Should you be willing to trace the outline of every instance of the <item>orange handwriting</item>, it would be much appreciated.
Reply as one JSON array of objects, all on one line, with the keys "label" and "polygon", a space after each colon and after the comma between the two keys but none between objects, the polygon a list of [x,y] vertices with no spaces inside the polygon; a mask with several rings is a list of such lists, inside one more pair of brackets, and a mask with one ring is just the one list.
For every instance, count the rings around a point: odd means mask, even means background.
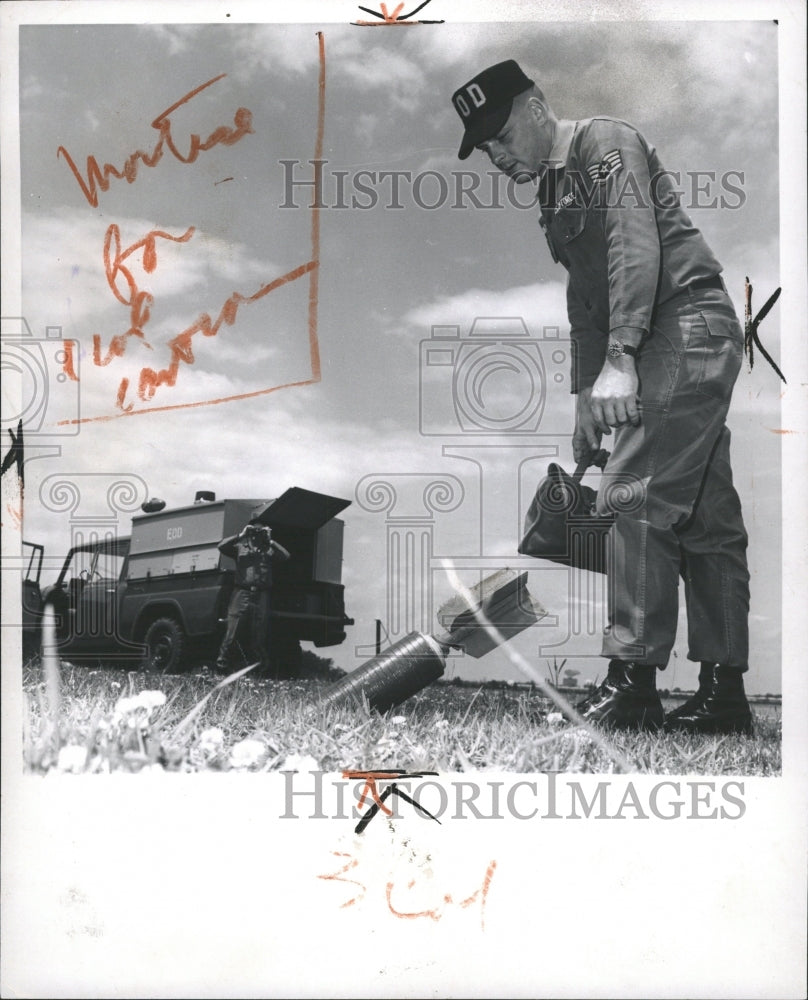
[{"label": "orange handwriting", "polygon": [[332,853],[336,857],[346,858],[350,859],[345,865],[336,872],[317,876],[319,879],[337,881],[357,886],[361,889],[361,893],[342,903],[339,908],[346,908],[362,900],[366,893],[366,886],[354,879],[350,879],[341,877],[358,866],[359,861],[347,853],[334,851]]},{"label": "orange handwriting", "polygon": [[407,14],[400,14],[405,4],[400,2],[392,12],[388,12],[386,3],[380,3],[381,13],[359,4],[359,9],[382,20],[373,22],[360,20],[351,23],[358,26],[403,25],[444,23],[440,21],[426,21],[410,20],[412,16],[427,6],[430,0],[426,0]]},{"label": "orange handwriting", "polygon": [[376,784],[376,780],[390,780],[391,775],[401,774],[403,772],[370,772],[351,770],[344,770],[341,775],[345,778],[364,778],[365,783],[356,808],[361,809],[369,794],[373,801],[386,815],[393,816],[393,811],[386,806],[382,798],[380,798]]},{"label": "orange handwriting", "polygon": [[[154,300],[152,293],[140,289],[130,269],[123,263],[133,254],[142,250],[142,267],[148,273],[153,273],[157,266],[157,239],[187,244],[196,230],[191,226],[181,235],[175,236],[161,230],[152,230],[142,239],[122,250],[119,226],[112,224],[107,228],[104,243],[104,267],[108,285],[118,301],[130,309],[130,325],[126,332],[113,336],[104,354],[99,334],[93,336],[93,361],[96,366],[106,366],[115,358],[124,356],[129,337],[137,337],[149,350],[153,346],[146,340],[144,328],[149,321]],[[257,301],[275,289],[312,271],[318,264],[314,259],[263,285],[251,295],[232,292],[214,321],[208,313],[203,313],[195,322],[169,341],[170,359],[168,366],[159,370],[149,367],[141,368],[137,389],[138,397],[145,401],[151,400],[160,385],[175,386],[181,364],[194,364],[192,338],[200,332],[207,337],[217,336],[222,324],[233,325],[241,305]],[[120,381],[115,405],[124,412],[130,411],[134,404],[125,402],[130,385],[128,377]]]},{"label": "orange handwriting", "polygon": [[[160,230],[153,230],[145,237],[122,251],[119,226],[112,224],[106,230],[103,253],[105,273],[108,285],[119,302],[130,307],[130,327],[125,333],[114,336],[105,356],[101,356],[101,338],[96,334],[93,338],[93,359],[96,366],[106,366],[114,358],[124,355],[128,338],[132,336],[140,338],[146,347],[152,347],[145,339],[143,327],[149,320],[153,297],[149,292],[140,290],[131,272],[123,262],[137,251],[143,249],[142,266],[147,273],[153,273],[157,265],[156,242],[158,238],[178,243],[187,243],[196,229],[191,226],[182,236],[174,236]],[[123,279],[125,290],[119,288],[119,278]]]},{"label": "orange handwriting", "polygon": [[[464,910],[479,900],[481,928],[485,930],[485,905],[497,864],[496,860],[492,860],[487,867],[482,885],[467,897],[455,900],[451,893],[444,893],[439,903],[434,907],[418,910],[407,910],[400,897],[416,886],[416,878],[411,878],[406,885],[406,890],[396,889],[395,883],[392,879],[386,883],[385,893],[388,909],[393,916],[402,919],[428,918],[437,922],[445,915],[449,907],[455,905]],[[358,887],[360,891],[340,904],[340,908],[346,908],[362,901],[367,893],[367,885],[354,878],[343,877],[350,873],[355,874],[354,870],[359,867],[359,860],[347,852],[331,851],[335,857],[348,860],[336,871],[316,876],[326,881],[335,881]],[[400,898],[394,903],[393,898],[395,893]]]},{"label": "orange handwriting", "polygon": [[[310,375],[302,380],[269,386],[219,398],[135,409],[126,400],[130,380],[121,379],[115,404],[120,412],[58,421],[59,426],[109,420],[117,417],[194,407],[256,397],[290,387],[317,384],[322,378],[318,334],[318,284],[320,247],[319,180],[316,176],[314,203],[311,212],[311,260],[264,285],[251,295],[245,296],[235,292],[228,298],[214,322],[207,313],[170,342],[171,358],[169,367],[159,370],[144,367],[137,382],[140,399],[151,398],[159,384],[175,385],[181,362],[192,363],[191,338],[200,331],[207,336],[215,336],[222,323],[233,324],[240,305],[256,301],[271,291],[310,273],[308,297],[308,330]],[[88,158],[86,183],[63,146],[57,154],[64,155],[90,205],[97,205],[99,189],[107,191],[111,177],[124,178],[131,184],[135,179],[139,161],[153,167],[161,158],[164,144],[182,162],[192,163],[199,152],[219,143],[231,145],[252,131],[250,110],[240,108],[235,116],[236,131],[223,127],[215,130],[203,144],[194,134],[187,156],[178,151],[171,135],[170,114],[197,94],[227,74],[221,74],[190,92],[157,117],[151,124],[160,131],[160,138],[150,156],[140,151],[130,156],[122,171],[106,164],[102,170],[93,156]],[[124,349],[129,335],[136,336],[147,346],[143,331],[153,299],[129,281],[121,262],[140,245],[144,250],[144,267],[152,261],[156,264],[155,238],[160,237],[180,242],[192,235],[193,227],[182,237],[172,237],[157,230],[121,253],[115,235],[108,232],[105,242],[105,266],[109,282],[112,274],[114,285],[113,292],[122,304],[129,306],[132,325],[127,333],[113,340],[106,358],[102,357],[100,341],[97,346],[96,363],[102,365],[115,356],[119,347]],[[324,35],[318,30],[319,66],[317,120],[314,160],[322,159],[324,137],[326,69]],[[71,357],[65,363],[64,375],[78,380]],[[127,288],[122,293],[118,280],[119,275]]]},{"label": "orange handwriting", "polygon": [[386,3],[381,3],[380,6],[384,22],[395,22],[404,6],[402,1],[394,10],[392,14],[388,14]]},{"label": "orange handwriting", "polygon": [[[159,370],[147,367],[141,369],[137,393],[141,400],[148,401],[152,399],[158,387],[162,385],[175,386],[178,375],[180,363],[193,364],[192,337],[200,332],[207,337],[216,336],[222,324],[234,325],[240,305],[256,302],[272,291],[310,272],[317,267],[318,261],[309,261],[264,285],[251,295],[245,296],[237,292],[232,293],[222,307],[216,319],[212,320],[208,313],[203,313],[196,322],[169,341],[171,359],[168,366]],[[119,392],[119,405],[128,388],[128,380],[123,378]]]},{"label": "orange handwriting", "polygon": [[171,115],[198,94],[227,75],[220,74],[189,92],[157,116],[151,123],[151,127],[159,131],[159,139],[150,153],[138,150],[131,154],[120,169],[106,162],[102,168],[94,155],[88,156],[86,164],[86,181],[65,146],[58,146],[57,157],[63,157],[76,179],[88,203],[94,207],[98,207],[98,188],[105,192],[109,189],[111,178],[124,179],[131,185],[136,179],[140,162],[146,167],[154,167],[161,160],[165,147],[180,162],[187,164],[193,163],[201,152],[207,151],[217,145],[234,145],[246,135],[253,133],[251,111],[245,108],[239,108],[234,115],[234,128],[219,126],[203,141],[198,134],[191,134],[189,147],[186,152],[179,149],[172,134]]},{"label": "orange handwriting", "polygon": [[69,340],[64,342],[64,357],[62,369],[64,375],[69,379],[73,381],[79,381],[78,375],[76,374],[74,353],[75,341]]},{"label": "orange handwriting", "polygon": [[[440,920],[444,914],[447,907],[455,903],[465,909],[480,898],[481,907],[481,926],[484,930],[484,912],[486,900],[496,866],[496,861],[492,860],[488,866],[481,888],[477,890],[465,899],[455,901],[450,894],[444,894],[442,901],[435,908],[417,911],[408,911],[397,908],[392,901],[394,886],[392,880],[386,884],[386,897],[389,910],[395,916],[405,919],[411,919],[427,917],[435,921]],[[415,879],[411,879],[406,886],[411,890],[415,884]]]}]

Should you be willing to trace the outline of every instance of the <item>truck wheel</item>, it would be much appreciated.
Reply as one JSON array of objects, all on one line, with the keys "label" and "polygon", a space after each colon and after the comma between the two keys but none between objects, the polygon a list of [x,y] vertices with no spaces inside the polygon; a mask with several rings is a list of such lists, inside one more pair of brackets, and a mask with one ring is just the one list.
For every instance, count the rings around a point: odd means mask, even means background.
[{"label": "truck wheel", "polygon": [[185,635],[181,626],[175,619],[164,617],[155,620],[147,629],[144,639],[147,648],[143,665],[145,669],[167,673],[173,673],[179,669],[185,649]]}]

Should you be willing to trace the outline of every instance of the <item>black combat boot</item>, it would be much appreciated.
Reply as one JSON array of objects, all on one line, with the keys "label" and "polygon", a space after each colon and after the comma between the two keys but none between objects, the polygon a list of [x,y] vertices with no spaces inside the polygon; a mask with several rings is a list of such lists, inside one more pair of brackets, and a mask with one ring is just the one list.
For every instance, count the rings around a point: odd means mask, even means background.
[{"label": "black combat boot", "polygon": [[664,715],[661,701],[656,689],[656,667],[612,660],[609,665],[606,681],[575,707],[578,712],[587,723],[595,723],[609,727],[624,729],[658,729],[663,725]]},{"label": "black combat boot", "polygon": [[665,727],[669,731],[676,728],[678,719],[689,716],[695,711],[703,710],[706,700],[711,696],[714,681],[715,663],[702,662],[698,678],[698,690],[679,707],[667,713]]},{"label": "black combat boot", "polygon": [[668,716],[667,729],[672,732],[688,732],[712,734],[744,733],[750,736],[753,732],[752,714],[743,687],[743,671],[737,668],[718,665],[714,668],[713,681],[705,697],[699,698],[699,692],[677,711]]}]

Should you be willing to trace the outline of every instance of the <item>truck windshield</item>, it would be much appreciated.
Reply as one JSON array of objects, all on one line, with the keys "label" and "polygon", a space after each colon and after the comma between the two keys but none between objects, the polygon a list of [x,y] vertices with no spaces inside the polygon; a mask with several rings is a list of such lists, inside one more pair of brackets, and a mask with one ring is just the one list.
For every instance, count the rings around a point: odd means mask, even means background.
[{"label": "truck windshield", "polygon": [[95,580],[115,581],[119,579],[126,556],[125,552],[96,549],[80,549],[73,552],[63,576],[63,582],[68,583],[72,580],[79,579],[87,582]]}]

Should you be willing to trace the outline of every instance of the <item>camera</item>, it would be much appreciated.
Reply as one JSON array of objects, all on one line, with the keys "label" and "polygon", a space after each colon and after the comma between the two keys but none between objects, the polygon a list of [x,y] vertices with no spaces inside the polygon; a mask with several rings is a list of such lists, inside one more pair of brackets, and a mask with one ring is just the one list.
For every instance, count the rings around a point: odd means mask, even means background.
[{"label": "camera", "polygon": [[15,429],[20,422],[26,437],[72,436],[79,434],[80,403],[79,384],[79,343],[74,340],[63,340],[61,326],[47,326],[44,339],[35,338],[24,317],[3,317],[0,321],[1,362],[4,378],[16,378],[19,396],[13,389],[4,393],[2,428]]},{"label": "camera", "polygon": [[569,433],[567,412],[553,420],[545,411],[549,389],[566,394],[570,389],[571,340],[561,338],[558,327],[543,327],[541,338],[533,337],[521,317],[477,317],[465,337],[461,335],[459,326],[432,326],[431,337],[420,342],[420,387],[419,409],[421,433],[425,435],[530,435],[538,433]]},{"label": "camera", "polygon": [[263,538],[268,540],[271,536],[271,530],[269,527],[259,524],[248,524],[246,527],[246,531],[249,536],[253,538]]}]

